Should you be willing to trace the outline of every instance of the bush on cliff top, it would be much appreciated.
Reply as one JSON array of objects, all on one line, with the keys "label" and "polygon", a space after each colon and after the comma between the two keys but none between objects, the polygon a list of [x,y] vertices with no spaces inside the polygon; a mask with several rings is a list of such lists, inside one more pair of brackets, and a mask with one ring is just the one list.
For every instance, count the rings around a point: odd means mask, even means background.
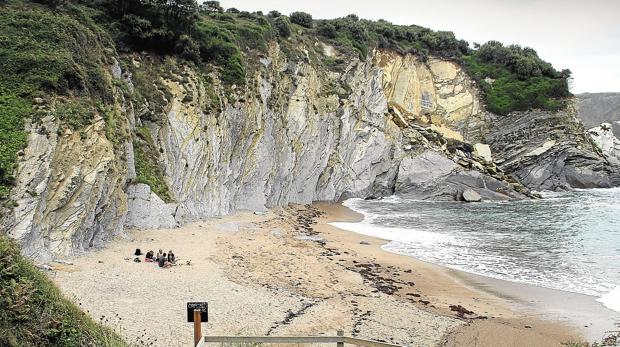
[{"label": "bush on cliff top", "polygon": [[77,307],[61,295],[58,288],[28,260],[20,255],[17,244],[0,233],[0,345],[9,347],[26,346],[99,346],[107,347],[128,345],[111,330],[96,323]]}]

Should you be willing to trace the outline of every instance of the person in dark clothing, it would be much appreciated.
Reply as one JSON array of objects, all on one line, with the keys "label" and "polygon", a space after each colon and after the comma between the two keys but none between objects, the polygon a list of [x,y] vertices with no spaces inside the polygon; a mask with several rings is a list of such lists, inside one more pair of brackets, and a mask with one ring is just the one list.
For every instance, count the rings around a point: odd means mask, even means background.
[{"label": "person in dark clothing", "polygon": [[164,253],[162,257],[161,255],[158,259],[158,266],[161,268],[165,267],[167,260],[166,254]]},{"label": "person in dark clothing", "polygon": [[138,249],[140,248],[136,249],[134,254],[135,256],[139,256],[143,254],[142,253],[140,249]]},{"label": "person in dark clothing", "polygon": [[145,257],[145,261],[148,262],[152,262],[154,261],[153,257],[154,259],[154,252],[151,250],[147,252]]},{"label": "person in dark clothing", "polygon": [[175,263],[176,259],[174,253],[170,250],[168,253],[167,259],[171,264]]}]

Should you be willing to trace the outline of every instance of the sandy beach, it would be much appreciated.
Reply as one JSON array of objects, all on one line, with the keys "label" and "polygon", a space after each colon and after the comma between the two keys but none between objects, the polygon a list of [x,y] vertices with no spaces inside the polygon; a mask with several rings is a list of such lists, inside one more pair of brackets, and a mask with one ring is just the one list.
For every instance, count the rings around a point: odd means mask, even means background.
[{"label": "sandy beach", "polygon": [[[130,231],[128,238],[116,240],[103,249],[72,259],[72,264],[53,264],[56,270],[50,275],[61,290],[95,318],[115,327],[131,342],[144,345],[190,346],[192,338],[191,324],[186,322],[185,307],[187,301],[209,301],[209,321],[203,329],[204,334],[245,335],[330,335],[340,328],[348,335],[412,346],[558,346],[563,342],[579,341],[595,333],[569,317],[548,315],[527,301],[529,286],[507,289],[479,278],[381,250],[385,241],[337,229],[327,223],[334,221],[358,221],[360,216],[338,204],[319,204],[279,208],[260,215],[246,212],[187,225],[177,229]],[[144,251],[173,250],[179,259],[178,265],[168,269],[160,269],[153,263],[134,262],[132,254],[137,247]],[[556,293],[537,293],[537,300]],[[594,318],[601,313],[592,308]]]}]

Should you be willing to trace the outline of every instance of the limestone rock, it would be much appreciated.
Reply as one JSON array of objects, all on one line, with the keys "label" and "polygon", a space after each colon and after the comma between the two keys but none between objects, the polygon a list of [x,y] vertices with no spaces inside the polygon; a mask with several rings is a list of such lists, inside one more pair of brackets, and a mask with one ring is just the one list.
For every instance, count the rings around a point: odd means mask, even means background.
[{"label": "limestone rock", "polygon": [[[35,256],[68,256],[99,245],[117,235],[123,235],[123,228],[173,228],[179,224],[242,210],[259,211],[288,204],[398,194],[418,199],[458,200],[469,189],[484,200],[525,198],[529,191],[504,173],[510,173],[534,189],[554,189],[559,187],[611,185],[609,166],[585,137],[583,129],[567,115],[532,112],[502,118],[482,111],[474,83],[457,64],[432,57],[424,63],[413,56],[375,50],[367,60],[351,59],[340,72],[330,71],[306,57],[287,57],[274,41],[248,80],[247,87],[223,87],[215,73],[205,79],[194,68],[177,61],[176,69],[158,80],[161,107],[154,109],[155,100],[134,103],[123,95],[134,92],[130,71],[121,71],[118,63],[106,69],[109,79],[128,87],[113,90],[114,100],[110,106],[123,116],[115,121],[123,136],[108,138],[110,128],[101,117],[82,129],[64,133],[53,115],[41,121],[49,134],[41,134],[36,125],[28,124],[29,138],[17,171],[18,182],[10,197],[19,204],[4,222],[12,236],[23,244],[26,253]],[[132,184],[136,176],[133,138],[136,126],[148,127],[173,203],[165,203],[144,184]],[[155,62],[133,56],[134,68]],[[553,138],[554,146],[544,145]],[[478,143],[472,154],[471,143]]]},{"label": "limestone rock", "polygon": [[471,189],[466,189],[462,194],[463,201],[468,202],[478,202],[482,200],[482,197],[475,191]]},{"label": "limestone rock", "polygon": [[489,145],[487,144],[478,143],[474,144],[474,153],[479,156],[483,158],[486,162],[490,162],[489,163],[493,161],[491,150]]},{"label": "limestone rock", "polygon": [[574,104],[569,104],[564,110],[553,112],[536,110],[524,112],[515,112],[505,116],[495,116],[486,141],[490,145],[499,168],[515,176],[526,186],[533,190],[562,190],[574,188],[584,188],[609,187],[620,184],[620,169],[602,156],[600,150],[592,142],[576,116],[577,112]]},{"label": "limestone rock", "polygon": [[396,180],[395,189],[396,194],[418,199],[451,200],[458,200],[462,191],[470,190],[481,196],[491,200],[500,200],[526,198],[525,196],[517,192],[507,183],[492,177],[486,176],[478,171],[466,169],[437,152],[430,150],[416,156],[404,158],[401,162]]},{"label": "limestone rock", "polygon": [[127,188],[128,206],[128,211],[124,226],[128,228],[142,229],[161,228],[173,228],[178,226],[174,215],[176,211],[176,204],[167,204],[152,191],[148,185],[140,183],[131,185]]},{"label": "limestone rock", "polygon": [[612,164],[619,165],[620,163],[620,140],[614,136],[614,134],[612,131],[613,125],[609,123],[603,123],[599,126],[588,130],[590,136],[594,142],[601,150],[603,154]]}]

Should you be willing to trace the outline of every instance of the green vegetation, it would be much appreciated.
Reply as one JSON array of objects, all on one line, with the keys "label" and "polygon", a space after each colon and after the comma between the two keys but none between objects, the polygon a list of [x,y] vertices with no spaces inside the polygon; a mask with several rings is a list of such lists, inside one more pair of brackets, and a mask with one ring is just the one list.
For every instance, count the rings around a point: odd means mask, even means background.
[{"label": "green vegetation", "polygon": [[[13,175],[18,153],[26,144],[23,120],[33,116],[33,100],[37,97],[44,97],[51,94],[76,96],[91,103],[96,99],[106,101],[110,100],[110,90],[103,81],[102,61],[103,51],[101,43],[107,37],[103,31],[97,27],[89,16],[95,12],[91,9],[73,7],[65,13],[51,11],[45,6],[20,2],[9,2],[0,6],[0,87],[0,199],[5,199],[14,180]],[[76,103],[70,102],[65,108],[61,105],[61,117],[70,126],[77,126],[87,123],[92,115],[91,111],[77,112]]]},{"label": "green vegetation", "polygon": [[550,110],[558,110],[564,106],[564,99],[570,95],[567,81],[570,76],[570,70],[556,71],[549,63],[542,61],[534,50],[514,45],[505,47],[499,42],[491,41],[481,46],[469,55],[464,57],[464,65],[470,76],[476,80],[485,95],[488,110],[495,113],[505,115],[512,111],[523,111],[535,108]]},{"label": "green vegetation", "polygon": [[[329,20],[313,20],[311,14],[296,11],[288,17],[276,11],[265,14],[222,8],[218,1],[206,1],[199,6],[195,0],[179,0],[172,2],[129,0],[40,0],[33,2],[22,0],[8,0],[0,3],[0,80],[0,199],[5,199],[12,184],[18,152],[27,144],[22,120],[42,112],[40,102],[52,108],[65,125],[76,130],[89,124],[97,112],[105,117],[108,136],[117,138],[128,134],[118,134],[117,112],[101,106],[111,103],[113,89],[105,71],[117,51],[131,53],[148,50],[153,58],[165,62],[164,56],[175,56],[194,64],[205,75],[214,71],[219,74],[225,87],[245,85],[246,77],[259,67],[258,57],[266,53],[269,41],[276,39],[289,59],[306,59],[334,70],[342,69],[346,58],[325,58],[317,51],[301,52],[300,46],[313,47],[317,39],[335,46],[344,56],[356,55],[365,60],[374,47],[417,55],[423,61],[432,56],[452,60],[462,65],[480,86],[488,111],[500,114],[535,108],[554,110],[562,108],[564,98],[570,95],[567,82],[571,71],[558,72],[531,49],[491,42],[472,49],[466,41],[458,40],[452,32],[436,31],[414,25],[404,26],[394,25],[384,20],[374,21],[360,19],[355,15]],[[155,122],[166,103],[166,89],[157,77],[166,72],[137,68],[133,75],[137,93],[128,96],[148,101],[152,114],[141,115],[142,119]],[[145,179],[154,175],[145,174],[142,178],[158,186],[157,180]],[[142,154],[146,155],[154,151],[144,150]]]},{"label": "green vegetation", "polygon": [[26,346],[98,346],[107,347],[128,345],[111,330],[96,323],[77,307],[62,296],[58,288],[28,260],[21,256],[17,245],[5,236],[0,234],[0,345],[9,347]]},{"label": "green vegetation", "polygon": [[172,202],[173,200],[170,194],[168,186],[164,179],[164,174],[162,169],[157,161],[159,154],[153,141],[149,129],[145,127],[140,127],[136,129],[137,137],[133,144],[134,146],[134,158],[137,178],[133,182],[146,184],[150,186],[152,191],[160,197],[164,202]]},{"label": "green vegetation", "polygon": [[23,99],[15,96],[6,92],[0,88],[0,199],[4,199],[8,196],[10,188],[14,182],[13,173],[16,165],[17,155],[18,151],[25,147],[27,139],[27,134],[23,128],[23,117],[31,112],[31,105]]},{"label": "green vegetation", "polygon": [[297,11],[299,12],[295,12],[291,13],[290,17],[290,21],[293,23],[300,25],[307,28],[312,28],[313,26],[313,20],[311,15],[307,13]]}]

